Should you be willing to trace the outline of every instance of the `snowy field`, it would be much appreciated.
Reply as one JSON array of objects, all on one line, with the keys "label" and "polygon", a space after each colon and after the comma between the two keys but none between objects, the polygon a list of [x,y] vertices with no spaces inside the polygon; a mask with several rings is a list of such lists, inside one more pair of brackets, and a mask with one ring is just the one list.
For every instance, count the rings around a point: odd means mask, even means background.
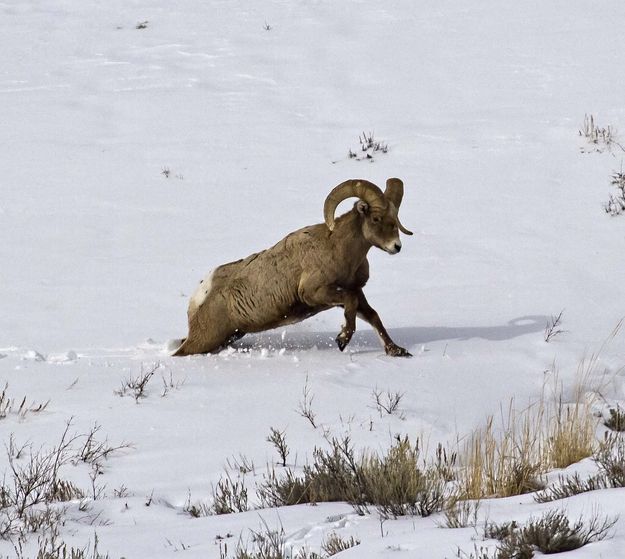
[{"label": "snowy field", "polygon": [[[113,558],[220,557],[220,540],[230,547],[264,525],[283,530],[288,550],[317,550],[330,532],[362,542],[340,557],[450,559],[482,545],[495,549],[478,528],[445,529],[441,514],[381,521],[375,509],[359,517],[348,503],[295,506],[192,518],[188,503],[210,503],[215,485],[242,457],[255,467],[244,479],[251,491],[280,457],[266,439],[272,427],[286,433],[290,467],[300,468],[329,437],[349,435],[357,448],[384,452],[398,435],[451,445],[514,403],[520,409],[540,399],[544,386],[561,381],[566,404],[582,361],[596,355],[590,375],[598,414],[625,401],[625,332],[610,335],[625,314],[625,215],[609,217],[602,207],[615,191],[609,177],[621,170],[625,132],[624,2],[567,1],[518,3],[482,2],[180,1],[9,0],[0,2],[0,163],[0,392],[7,384],[0,421],[0,474],[10,480],[9,455],[28,444],[13,464],[25,464],[29,454],[58,445],[69,421],[76,448],[96,426],[96,439],[116,448],[95,470],[86,463],[66,464],[61,473],[88,496],[66,502],[59,536],[70,546],[83,547],[97,535],[99,551]],[[416,235],[404,238],[400,255],[370,251],[371,277],[365,292],[397,343],[413,353],[411,360],[387,357],[373,332],[363,323],[343,354],[333,344],[343,316],[334,309],[286,329],[247,337],[219,355],[170,358],[171,341],[186,335],[186,305],[199,280],[213,267],[270,246],[293,229],[322,221],[323,202],[330,189],[347,178],[364,178],[381,185],[393,175],[406,182],[401,221]],[[625,489],[606,489],[547,504],[535,504],[532,495],[483,501],[479,521],[522,521],[557,507],[573,518],[593,512],[619,517],[609,538],[569,553],[570,558],[620,558],[625,548]],[[369,160],[349,158],[364,131],[389,147]],[[591,113],[599,127],[611,126],[613,142],[591,144],[579,131]],[[374,392],[403,394],[397,414],[378,414]],[[120,394],[124,383],[154,369],[142,399]],[[562,333],[545,343],[545,325],[562,310]],[[317,429],[299,412],[307,397],[316,416]],[[38,533],[22,544],[24,557],[36,556]],[[14,542],[0,539],[0,556],[16,557]],[[593,471],[589,459],[568,471]]]}]

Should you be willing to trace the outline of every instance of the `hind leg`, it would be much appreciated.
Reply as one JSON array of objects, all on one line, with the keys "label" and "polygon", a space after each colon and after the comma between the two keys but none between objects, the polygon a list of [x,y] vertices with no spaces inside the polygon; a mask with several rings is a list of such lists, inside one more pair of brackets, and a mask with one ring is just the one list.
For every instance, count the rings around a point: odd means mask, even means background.
[{"label": "hind leg", "polygon": [[205,301],[201,306],[189,309],[189,334],[180,347],[174,352],[173,356],[180,356],[218,352],[229,344],[245,335],[235,327],[231,325],[227,319],[227,314],[220,308],[209,301]]},{"label": "hind leg", "polygon": [[182,356],[211,353],[220,350],[223,344],[223,341],[212,342],[202,338],[194,337],[190,335],[190,336],[186,338],[182,344],[172,355],[175,356]]},{"label": "hind leg", "polygon": [[238,331],[230,335],[223,335],[216,337],[211,340],[204,338],[199,339],[190,337],[186,338],[181,345],[172,355],[175,356],[183,356],[197,354],[217,353],[218,352],[230,345],[244,336],[245,334]]}]

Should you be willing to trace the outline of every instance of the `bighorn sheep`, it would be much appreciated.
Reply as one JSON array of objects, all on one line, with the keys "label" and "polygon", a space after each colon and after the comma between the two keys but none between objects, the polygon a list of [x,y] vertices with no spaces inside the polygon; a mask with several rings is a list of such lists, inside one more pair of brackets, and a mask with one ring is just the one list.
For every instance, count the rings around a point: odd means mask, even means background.
[{"label": "bighorn sheep", "polygon": [[[395,177],[387,180],[385,192],[367,180],[348,180],[335,187],[326,198],[324,206],[325,223],[305,227],[288,235],[271,248],[237,261],[219,266],[203,280],[190,301],[188,309],[189,334],[174,354],[178,356],[218,351],[248,333],[258,332],[297,322],[338,305],[344,308],[345,323],[335,340],[341,352],[353,336],[357,314],[377,331],[388,356],[411,356],[407,350],[395,344],[384,327],[377,313],[368,303],[362,290],[369,277],[368,251],[373,245],[391,254],[397,254],[402,247],[398,231],[412,235],[399,221],[398,211],[403,195],[403,182]],[[359,198],[353,209],[335,220],[334,214],[339,202],[351,197]]]}]

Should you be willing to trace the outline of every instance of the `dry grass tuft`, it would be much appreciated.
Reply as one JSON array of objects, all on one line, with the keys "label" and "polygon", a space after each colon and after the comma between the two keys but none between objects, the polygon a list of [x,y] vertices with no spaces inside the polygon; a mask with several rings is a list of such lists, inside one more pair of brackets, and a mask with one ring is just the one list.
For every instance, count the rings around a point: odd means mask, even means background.
[{"label": "dry grass tuft", "polygon": [[472,433],[461,454],[459,488],[463,499],[478,499],[488,497],[504,497],[537,491],[545,487],[541,476],[551,469],[566,467],[594,454],[597,446],[596,441],[597,418],[592,415],[592,398],[587,397],[587,380],[593,368],[592,362],[580,365],[579,380],[573,391],[572,402],[565,403],[563,396],[563,387],[556,381],[550,397],[544,389],[541,400],[518,413],[512,401],[502,417],[501,426],[496,428],[493,416],[488,418],[485,427]]},{"label": "dry grass tuft", "polygon": [[542,459],[542,442],[536,428],[536,422],[542,418],[540,410],[536,413],[532,407],[520,415],[515,412],[512,401],[507,412],[508,416],[502,429],[496,430],[493,416],[488,418],[485,428],[473,431],[461,455],[459,486],[460,495],[464,499],[480,499],[486,497],[506,497],[535,491],[543,487],[539,476],[544,470]]},{"label": "dry grass tuft", "polygon": [[584,147],[580,149],[583,153],[596,152],[600,153],[606,151],[611,151],[615,146],[625,151],[622,145],[618,142],[616,129],[609,124],[605,127],[601,127],[596,124],[594,116],[586,114],[581,128],[579,131],[579,136],[585,138],[591,147]]},{"label": "dry grass tuft", "polygon": [[332,531],[324,540],[321,545],[322,552],[328,557],[335,555],[360,544],[360,541],[352,536],[348,539],[341,538],[338,534]]},{"label": "dry grass tuft", "polygon": [[444,511],[445,520],[444,527],[452,529],[470,527],[476,527],[478,520],[478,513],[481,505],[481,501],[463,500],[453,495],[448,501]]}]

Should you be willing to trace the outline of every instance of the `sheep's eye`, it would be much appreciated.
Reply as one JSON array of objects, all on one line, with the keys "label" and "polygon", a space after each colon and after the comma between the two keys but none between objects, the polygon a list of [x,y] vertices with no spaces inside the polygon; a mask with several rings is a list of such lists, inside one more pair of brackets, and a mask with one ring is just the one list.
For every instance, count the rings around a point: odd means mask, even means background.
[{"label": "sheep's eye", "polygon": [[380,222],[381,220],[381,218],[377,216],[373,216],[372,219],[373,223],[377,223],[376,224]]}]

